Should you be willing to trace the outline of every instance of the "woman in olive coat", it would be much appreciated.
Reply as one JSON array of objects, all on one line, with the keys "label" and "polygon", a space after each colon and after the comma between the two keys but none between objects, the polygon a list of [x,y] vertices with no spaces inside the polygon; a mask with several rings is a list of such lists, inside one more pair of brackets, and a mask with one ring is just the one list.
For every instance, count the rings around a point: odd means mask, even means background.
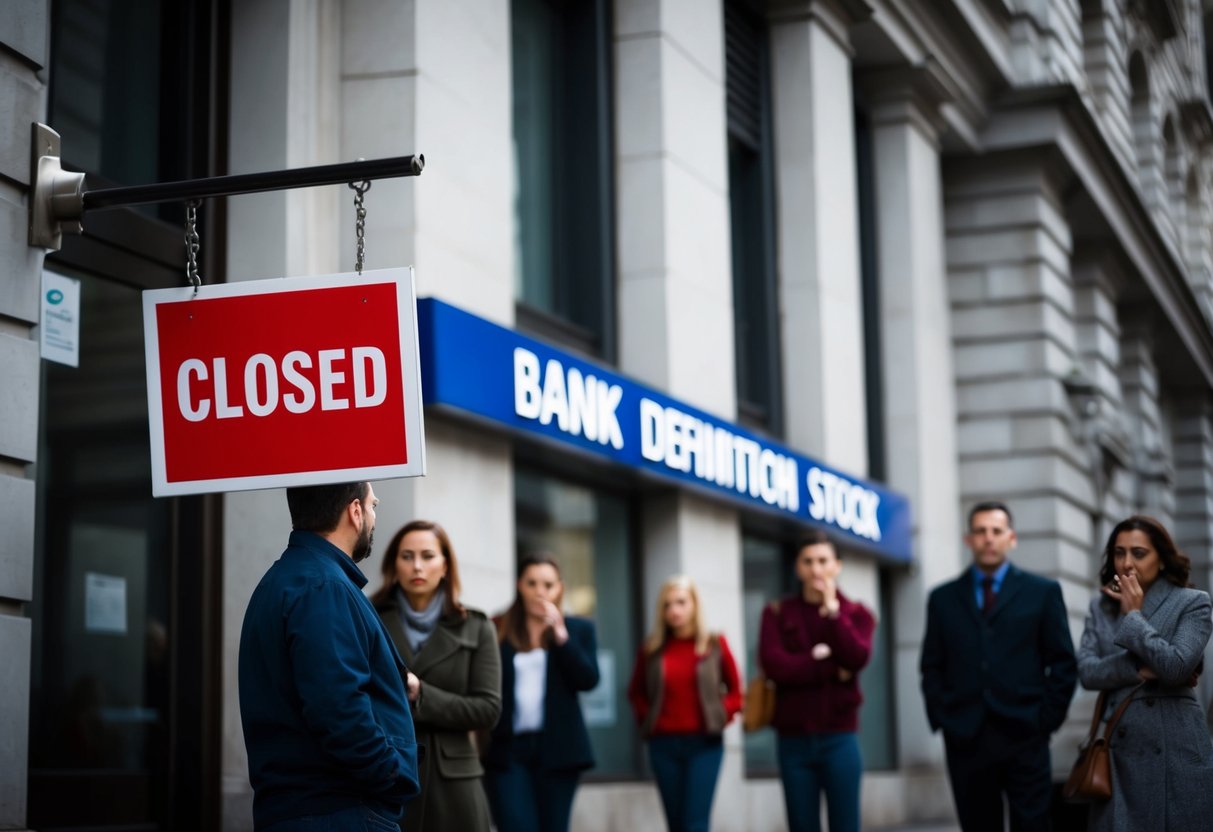
[{"label": "woman in olive coat", "polygon": [[482,612],[463,607],[459,602],[460,584],[456,557],[446,531],[436,523],[417,519],[404,526],[389,543],[380,568],[385,582],[371,599],[409,670],[405,680],[418,740],[421,794],[407,805],[400,829],[412,832],[451,830],[488,831],[491,819],[482,783],[484,771],[473,739],[474,731],[493,729],[501,712],[501,680],[500,657],[495,628]]},{"label": "woman in olive coat", "polygon": [[1097,832],[1196,832],[1213,828],[1213,748],[1194,689],[1212,628],[1210,595],[1189,586],[1190,560],[1179,552],[1165,528],[1154,519],[1135,515],[1116,525],[1105,547],[1100,594],[1092,601],[1077,656],[1079,678],[1085,689],[1109,691],[1102,721],[1143,681],[1110,739],[1113,797],[1091,805],[1088,828]]}]

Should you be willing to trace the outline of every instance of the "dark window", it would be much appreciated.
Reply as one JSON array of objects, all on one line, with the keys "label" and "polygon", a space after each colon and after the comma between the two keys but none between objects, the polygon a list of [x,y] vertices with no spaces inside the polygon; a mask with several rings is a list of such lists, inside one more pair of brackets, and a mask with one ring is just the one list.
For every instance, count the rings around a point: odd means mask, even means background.
[{"label": "dark window", "polygon": [[596,626],[600,679],[597,689],[582,695],[582,707],[597,762],[589,776],[602,779],[632,779],[640,773],[639,739],[626,693],[635,653],[642,636],[638,628],[636,581],[631,540],[632,526],[629,502],[624,496],[527,469],[516,469],[514,479],[517,556],[550,551],[561,565],[565,612],[592,619]]},{"label": "dark window", "polygon": [[512,36],[514,154],[517,188],[515,199],[517,242],[516,296],[521,326],[586,352],[611,358],[613,351],[613,279],[612,236],[609,12],[607,0],[512,0]]},{"label": "dark window", "polygon": [[781,430],[780,337],[775,262],[774,204],[768,40],[766,23],[741,2],[728,2],[725,9],[727,114],[736,372],[739,418],[742,423],[778,434]]},{"label": "dark window", "polygon": [[867,415],[868,474],[872,479],[883,480],[886,476],[887,460],[884,413],[884,360],[882,354],[880,280],[878,261],[872,130],[867,115],[857,110],[855,128],[859,241],[864,339],[865,387]]},{"label": "dark window", "polygon": [[[85,216],[83,236],[65,235],[63,249],[48,256],[46,267],[81,281],[80,367],[43,362],[34,577],[28,822],[40,830],[97,828],[157,831],[220,828],[221,589],[218,497],[152,498],[140,289],[184,285],[181,205],[95,211]],[[226,41],[230,23],[226,0],[55,0],[52,4],[48,123],[61,134],[65,165],[87,172],[89,189],[222,174]],[[204,273],[210,282],[220,278],[221,226],[210,203],[201,213]]]}]

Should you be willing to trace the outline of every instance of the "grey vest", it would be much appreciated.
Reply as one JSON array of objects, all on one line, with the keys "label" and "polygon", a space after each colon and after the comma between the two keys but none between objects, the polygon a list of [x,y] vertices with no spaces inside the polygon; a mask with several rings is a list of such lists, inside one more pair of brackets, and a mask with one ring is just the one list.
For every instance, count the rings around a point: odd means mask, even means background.
[{"label": "grey vest", "polygon": [[[723,698],[724,686],[721,670],[721,653],[717,637],[713,635],[709,639],[708,651],[705,655],[697,657],[696,675],[699,698],[708,734],[720,734],[725,727],[726,715]],[[660,713],[664,693],[663,650],[659,650],[646,657],[646,692],[651,706],[641,730],[643,736],[649,736]]]}]

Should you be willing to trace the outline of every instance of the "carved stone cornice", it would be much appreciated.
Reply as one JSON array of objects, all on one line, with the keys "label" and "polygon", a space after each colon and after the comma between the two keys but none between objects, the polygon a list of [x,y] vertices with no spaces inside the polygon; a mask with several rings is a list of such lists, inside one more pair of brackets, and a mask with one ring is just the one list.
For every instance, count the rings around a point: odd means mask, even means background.
[{"label": "carved stone cornice", "polygon": [[1077,91],[1070,84],[1015,91],[997,102],[982,138],[987,164],[998,164],[997,156],[1004,153],[1043,152],[1056,157],[1068,170],[1074,186],[1083,190],[1112,244],[1119,246],[1152,304],[1134,307],[1143,315],[1149,309],[1166,321],[1177,343],[1194,371],[1192,380],[1213,388],[1213,334],[1178,253],[1164,236],[1140,192]]},{"label": "carved stone cornice", "polygon": [[874,6],[867,0],[766,0],[766,16],[772,25],[781,25],[804,21],[817,23],[832,37],[847,54],[853,57],[854,52],[850,42],[849,30],[854,25],[868,19],[874,11]]},{"label": "carved stone cornice", "polygon": [[937,145],[939,136],[948,126],[940,111],[942,106],[953,101],[953,96],[946,82],[946,75],[936,60],[929,57],[916,66],[893,67],[865,70],[857,74],[856,81],[874,127],[908,123],[918,128],[932,143]]}]

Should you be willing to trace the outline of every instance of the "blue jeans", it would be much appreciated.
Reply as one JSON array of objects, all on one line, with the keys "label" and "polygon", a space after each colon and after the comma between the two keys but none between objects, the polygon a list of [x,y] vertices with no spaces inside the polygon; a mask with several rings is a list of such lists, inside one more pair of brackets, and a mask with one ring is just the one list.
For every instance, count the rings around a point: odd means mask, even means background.
[{"label": "blue jeans", "polygon": [[650,737],[649,742],[649,758],[659,791],[670,832],[708,832],[715,787],[723,756],[723,745],[720,735],[666,735]]},{"label": "blue jeans", "polygon": [[495,826],[501,832],[568,832],[573,800],[580,776],[580,771],[544,770],[539,762],[539,733],[525,733],[513,735],[509,765],[503,770],[486,770],[484,784]]},{"label": "blue jeans", "polygon": [[399,816],[391,817],[391,812],[387,808],[373,809],[365,805],[351,808],[328,814],[305,816],[275,823],[261,831],[264,832],[399,832],[398,826]]},{"label": "blue jeans", "polygon": [[860,786],[862,774],[862,761],[857,733],[834,733],[796,736],[778,736],[777,752],[786,810],[789,832],[820,832],[820,795],[825,791],[830,832],[860,832]]}]

